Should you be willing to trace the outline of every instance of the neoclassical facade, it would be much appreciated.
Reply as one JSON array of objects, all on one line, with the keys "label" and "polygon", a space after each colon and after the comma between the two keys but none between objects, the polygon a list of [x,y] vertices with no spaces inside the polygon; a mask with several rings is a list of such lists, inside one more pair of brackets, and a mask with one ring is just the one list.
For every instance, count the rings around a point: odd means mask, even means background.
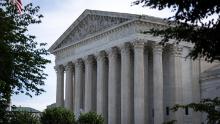
[{"label": "neoclassical facade", "polygon": [[192,46],[192,45],[184,43],[176,45],[175,41],[171,41],[164,47],[159,44],[162,38],[153,36],[149,34],[143,34],[142,31],[147,31],[153,28],[165,28],[169,25],[161,19],[144,15],[139,15],[91,10],[85,10],[79,17],[60,37],[51,47],[49,51],[56,56],[55,64],[55,69],[57,74],[56,106],[63,106],[73,111],[77,115],[81,112],[85,112],[94,111],[103,115],[105,119],[105,123],[112,124],[161,124],[166,121],[175,119],[180,124],[201,124],[201,115],[190,110],[181,110],[174,113],[169,109],[175,104],[184,104],[200,101],[200,90],[199,77],[201,70],[201,64],[200,60],[193,60],[186,58]]}]

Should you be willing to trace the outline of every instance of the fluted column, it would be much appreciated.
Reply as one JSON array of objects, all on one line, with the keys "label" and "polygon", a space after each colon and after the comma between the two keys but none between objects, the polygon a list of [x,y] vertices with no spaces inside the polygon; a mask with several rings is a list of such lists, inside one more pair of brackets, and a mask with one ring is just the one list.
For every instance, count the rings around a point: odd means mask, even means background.
[{"label": "fluted column", "polygon": [[119,94],[118,90],[120,82],[120,72],[118,64],[119,64],[118,53],[118,52],[117,48],[114,47],[107,51],[108,52],[109,68],[108,86],[108,124],[116,124],[120,123],[120,113],[118,113],[120,107],[118,103],[118,97],[120,97]]},{"label": "fluted column", "polygon": [[162,57],[162,46],[158,45],[154,45],[153,48],[153,93],[154,115],[154,124],[162,124],[164,120],[163,115],[163,74]]},{"label": "fluted column", "polygon": [[74,110],[77,117],[80,113],[81,106],[82,102],[81,104],[82,100],[81,101],[82,97],[81,99],[82,96],[82,92],[83,88],[82,89],[83,83],[83,61],[80,59],[78,59],[75,63],[75,97]]},{"label": "fluted column", "polygon": [[128,43],[126,43],[120,47],[121,51],[121,124],[130,124],[132,123],[132,119],[131,102],[132,104],[131,97],[131,79],[132,81],[131,76],[131,52],[130,47]]},{"label": "fluted column", "polygon": [[144,77],[144,43],[142,42],[134,42],[134,123],[137,124],[144,124],[145,116],[145,112],[144,107],[145,107],[144,103],[145,99],[144,96],[145,98]]},{"label": "fluted column", "polygon": [[107,98],[108,98],[107,94],[108,88],[107,90],[108,82],[108,74],[107,61],[107,57],[105,52],[103,51],[99,52],[96,56],[97,62],[97,86],[96,84],[97,88],[96,87],[97,91],[97,96],[96,109],[97,113],[101,114],[104,116],[106,123],[107,121],[107,109],[108,111],[107,106]]},{"label": "fluted column", "polygon": [[59,107],[63,107],[64,105],[64,67],[61,65],[57,65],[59,66],[55,66],[55,68],[57,76],[57,83],[56,98],[56,106]]},{"label": "fluted column", "polygon": [[91,55],[88,56],[84,58],[85,60],[84,59],[85,63],[85,98],[84,103],[85,107],[84,111],[87,112],[91,111],[92,109],[92,99],[93,101],[92,97],[93,98],[92,94],[93,82],[94,80],[92,79],[94,78],[93,75],[92,71],[93,73],[94,57]]},{"label": "fluted column", "polygon": [[[170,55],[172,65],[173,65],[172,69],[174,70],[172,71],[171,71],[173,76],[171,76],[172,78],[172,83],[174,91],[174,104],[182,104],[183,102],[182,79],[182,71],[181,58],[182,48],[178,46],[172,46],[171,49],[171,57]],[[174,113],[175,119],[180,124],[184,123],[183,122],[183,114],[182,110],[178,110],[178,111]]]},{"label": "fluted column", "polygon": [[67,109],[72,111],[73,109],[73,67],[72,63],[68,63],[65,67],[66,75],[66,83],[65,98],[65,108],[67,108]]},{"label": "fluted column", "polygon": [[[191,60],[192,67],[191,72],[192,90],[193,90],[192,93],[193,94],[192,97],[192,102],[197,103],[201,100],[200,81],[199,83],[200,79],[200,60],[198,59],[194,60]],[[192,113],[192,123],[195,124],[199,124],[203,121],[205,121],[204,119],[206,118],[202,118],[202,114],[194,111]]]}]

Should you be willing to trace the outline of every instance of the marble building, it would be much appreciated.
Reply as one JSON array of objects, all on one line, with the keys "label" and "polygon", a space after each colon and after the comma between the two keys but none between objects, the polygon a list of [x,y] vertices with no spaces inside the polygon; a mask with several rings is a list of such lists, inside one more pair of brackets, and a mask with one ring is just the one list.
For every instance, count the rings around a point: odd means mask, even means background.
[{"label": "marble building", "polygon": [[174,104],[185,104],[199,101],[201,96],[200,91],[200,76],[202,65],[201,60],[193,60],[186,58],[192,46],[191,44],[183,43],[176,45],[174,40],[169,42],[164,48],[158,44],[162,38],[156,37],[149,34],[144,34],[141,32],[154,28],[166,28],[168,25],[163,19],[142,15],[91,10],[85,10],[78,18],[59,38],[48,50],[55,55],[55,68],[57,75],[56,106],[63,106],[76,113],[94,111],[98,112],[104,116],[106,123],[111,124],[161,124],[165,121],[172,120],[178,120],[178,124],[201,124],[201,115],[190,110],[181,110],[174,113],[169,110]]}]

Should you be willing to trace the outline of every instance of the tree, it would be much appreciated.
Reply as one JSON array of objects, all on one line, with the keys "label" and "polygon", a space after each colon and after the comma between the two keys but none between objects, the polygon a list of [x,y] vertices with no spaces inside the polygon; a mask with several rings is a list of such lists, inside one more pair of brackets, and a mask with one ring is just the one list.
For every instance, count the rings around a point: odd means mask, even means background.
[{"label": "tree", "polygon": [[[179,42],[184,41],[194,44],[194,46],[189,56],[194,59],[201,57],[205,58],[206,61],[212,62],[215,60],[220,60],[220,34],[219,36],[220,28],[220,1],[216,0],[209,1],[203,0],[138,0],[134,1],[134,5],[142,5],[145,7],[149,7],[153,9],[163,10],[169,8],[175,14],[168,18],[169,23],[171,26],[169,28],[161,30],[157,29],[153,29],[146,33],[150,33],[156,36],[163,36],[162,45],[169,41],[169,39],[175,39]],[[171,25],[175,22],[175,26]]]},{"label": "tree", "polygon": [[13,111],[15,112],[11,112],[10,115],[10,119],[9,124],[40,124],[39,118],[37,114],[36,116],[36,114],[25,111]]},{"label": "tree", "polygon": [[32,3],[31,3],[23,7],[22,14],[19,14],[15,6],[9,4],[7,0],[0,0],[0,115],[0,123],[4,122],[5,113],[5,109],[10,100],[10,95],[15,94],[24,93],[29,96],[32,96],[33,92],[36,95],[38,95],[45,91],[38,86],[44,85],[44,81],[47,75],[42,71],[45,69],[45,65],[51,62],[43,57],[49,54],[47,50],[43,47],[47,44],[43,43],[38,44],[35,40],[35,36],[28,33],[28,26],[32,24],[39,24],[41,21],[42,15],[38,13],[40,7],[33,7]]},{"label": "tree", "polygon": [[219,124],[220,122],[220,98],[218,97],[217,97],[213,99],[204,99],[202,100],[198,103],[191,103],[187,105],[176,105],[171,109],[174,111],[176,111],[181,108],[186,109],[186,108],[190,108],[197,112],[203,112],[207,113],[207,124]]},{"label": "tree", "polygon": [[90,112],[86,113],[81,113],[79,117],[77,122],[79,123],[77,124],[104,124],[104,118],[100,115],[94,112]]},{"label": "tree", "polygon": [[74,113],[73,113],[70,111],[64,108],[60,107],[51,107],[53,108],[48,108],[45,110],[44,111],[41,116],[40,119],[41,123],[44,124],[75,124],[75,122],[76,124],[75,117]]},{"label": "tree", "polygon": [[[149,33],[155,36],[162,36],[163,38],[161,44],[165,45],[170,39],[175,39],[178,43],[183,41],[188,42],[193,44],[194,46],[192,50],[189,55],[191,58],[196,59],[201,57],[205,58],[206,61],[211,62],[215,61],[220,61],[220,34],[219,36],[220,28],[220,1],[216,0],[207,1],[205,0],[138,0],[134,1],[134,5],[142,5],[145,7],[149,7],[155,9],[162,10],[168,8],[175,14],[167,19],[168,21],[169,27],[165,29],[152,29],[143,33]],[[176,105],[171,109],[175,111],[181,108],[190,108],[198,112],[204,112],[207,114],[207,118],[208,124],[213,124],[220,123],[220,113],[217,109],[220,105],[220,101],[219,97],[214,99],[206,99],[202,100],[198,103],[193,103],[186,105]],[[176,122],[174,119],[173,121],[167,122],[167,124],[172,124]]]}]

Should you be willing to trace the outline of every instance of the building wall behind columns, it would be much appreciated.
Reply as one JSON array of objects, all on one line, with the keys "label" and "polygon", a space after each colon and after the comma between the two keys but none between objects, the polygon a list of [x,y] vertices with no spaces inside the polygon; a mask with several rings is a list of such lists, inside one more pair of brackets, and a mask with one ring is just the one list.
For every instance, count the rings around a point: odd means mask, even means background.
[{"label": "building wall behind columns", "polygon": [[72,111],[75,112],[74,108],[75,104],[74,106],[75,100],[75,66],[73,62],[72,61],[73,65],[73,70],[72,74],[73,72],[72,79],[73,83],[72,88],[73,92],[72,90]]},{"label": "building wall behind columns", "polygon": [[81,97],[80,102],[80,111],[83,112],[84,112],[85,108],[85,103],[84,105],[85,101],[84,102],[85,98],[85,65],[83,62],[83,66],[82,70],[83,68],[82,73],[82,82],[81,87],[80,91],[81,89],[81,94],[80,99]]},{"label": "building wall behind columns", "polygon": [[165,122],[168,121],[172,120],[172,116],[171,112],[172,113],[170,109],[172,106],[171,107],[171,103],[170,101],[172,100],[171,97],[173,93],[173,91],[171,87],[172,86],[170,80],[169,81],[170,73],[169,57],[170,52],[169,54],[170,51],[168,50],[170,50],[169,47],[166,46],[163,51],[162,55],[163,63],[163,71],[164,69],[163,78],[164,87],[163,91],[164,97],[163,96],[164,104],[164,120]]},{"label": "building wall behind columns", "polygon": [[97,97],[97,61],[95,60],[93,64],[93,69],[92,74],[93,78],[92,85],[92,106],[91,110],[94,111],[96,111],[96,107]]},{"label": "building wall behind columns", "polygon": [[150,114],[149,113],[149,108],[150,110],[149,105],[150,103],[149,98],[151,93],[149,93],[150,88],[149,87],[149,78],[148,74],[149,75],[148,71],[149,69],[148,70],[149,66],[149,50],[150,52],[149,46],[145,46],[144,53],[144,85],[145,91],[144,89],[145,94],[144,92],[145,96],[145,100],[144,98],[145,102],[144,100],[145,104],[144,103],[145,107],[144,105],[145,115],[145,123],[149,123]]},{"label": "building wall behind columns", "polygon": [[[197,102],[199,102],[201,98],[200,83],[200,60],[191,60],[192,66],[191,72],[192,76],[192,91],[193,97],[192,95],[193,102],[199,103]],[[193,120],[192,118],[192,123],[195,124],[200,124],[202,122],[201,118],[202,120],[202,116],[201,113],[198,113],[193,111],[192,116]]]},{"label": "building wall behind columns", "polygon": [[149,114],[148,112],[149,122],[149,124],[154,124],[153,113],[153,58],[152,49],[150,48],[149,47],[148,56],[149,54],[148,59],[148,68],[149,66],[148,71],[148,76],[149,86],[148,84],[149,88],[148,93],[149,94],[148,97],[149,105],[148,110]]}]

